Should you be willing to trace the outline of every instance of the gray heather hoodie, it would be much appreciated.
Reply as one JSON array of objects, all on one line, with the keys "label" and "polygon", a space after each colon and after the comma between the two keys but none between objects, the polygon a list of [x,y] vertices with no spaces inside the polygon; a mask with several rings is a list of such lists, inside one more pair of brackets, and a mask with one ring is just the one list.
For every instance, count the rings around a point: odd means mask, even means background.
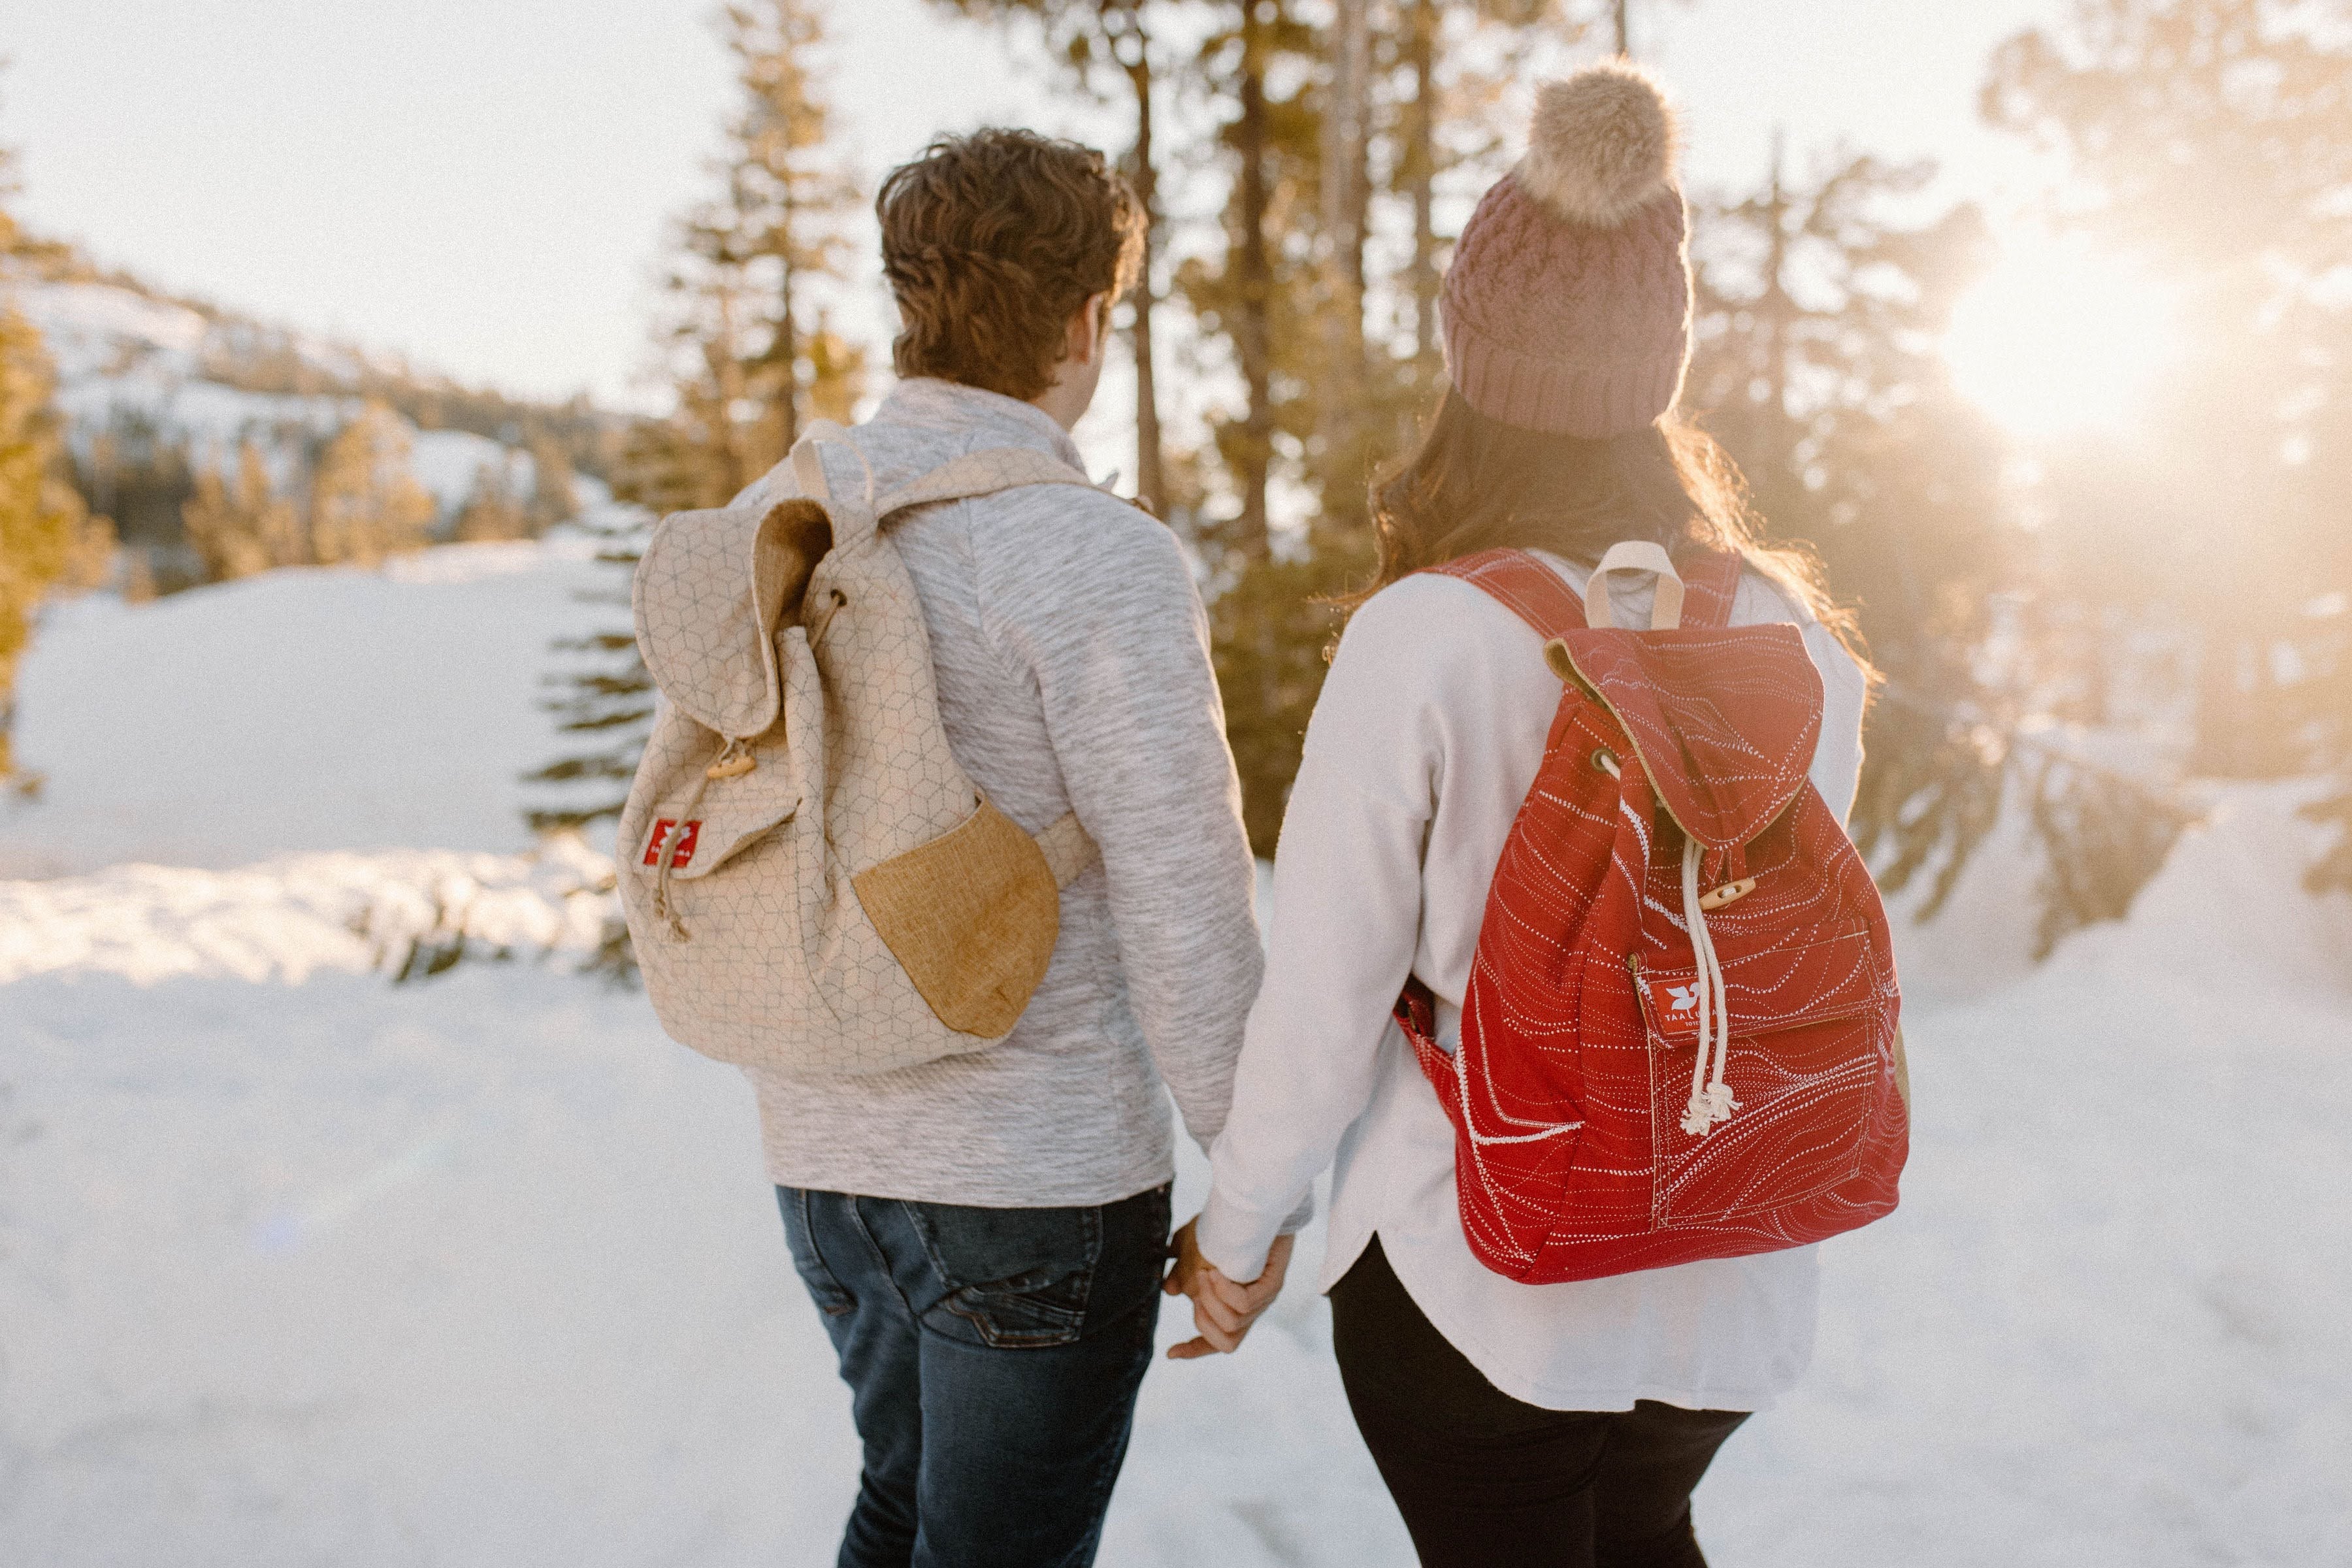
[{"label": "gray heather hoodie", "polygon": [[[1194,1140],[1205,1147],[1223,1126],[1243,1027],[1263,969],[1253,905],[1254,876],[1198,594],[1176,541],[1157,521],[1116,499],[1066,487],[1034,487],[909,511],[888,525],[921,598],[948,738],[959,762],[1000,808],[1034,833],[1073,809],[1101,850],[1101,863],[1063,891],[1060,936],[1049,971],[1010,1038],[991,1049],[876,1077],[815,1081],[754,1068],[769,1173],[782,1185],[983,1206],[1084,1205],[1116,1201],[1171,1179],[1173,1150],[1163,1081]],[[1069,437],[1041,409],[992,393],[935,379],[901,383],[855,437],[884,491],[971,450],[1024,445],[1083,466]],[[836,493],[866,482],[852,456],[827,448],[827,476]]]}]

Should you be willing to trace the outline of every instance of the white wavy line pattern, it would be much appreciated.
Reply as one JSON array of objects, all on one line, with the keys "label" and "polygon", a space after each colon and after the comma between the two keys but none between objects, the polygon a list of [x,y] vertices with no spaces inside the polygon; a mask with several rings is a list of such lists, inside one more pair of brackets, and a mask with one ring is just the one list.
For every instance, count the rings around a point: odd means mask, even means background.
[{"label": "white wavy line pattern", "polygon": [[[1723,627],[1738,563],[1696,564],[1682,632],[1585,631],[1576,600],[1550,570],[1517,552],[1496,552],[1441,569],[1481,586],[1549,637],[1561,636],[1606,704],[1570,683],[1555,719],[1544,764],[1512,830],[1493,883],[1464,1007],[1459,1053],[1448,1057],[1431,1041],[1426,997],[1407,996],[1399,1014],[1456,1128],[1462,1219],[1475,1252],[1496,1271],[1528,1282],[1553,1282],[1805,1245],[1890,1212],[1907,1145],[1907,1115],[1893,1071],[1899,995],[1883,907],[1865,866],[1805,776],[1821,725],[1821,686],[1800,640],[1788,626]],[[1664,991],[1696,978],[1681,909],[1679,862],[1685,825],[1706,844],[1706,886],[1755,877],[1756,890],[1707,917],[1723,965],[1734,1028],[1727,1079],[1742,1109],[1703,1137],[1679,1128],[1696,1047],[1695,1027],[1668,1019]],[[1591,760],[1602,748],[1644,761],[1613,778]]]}]

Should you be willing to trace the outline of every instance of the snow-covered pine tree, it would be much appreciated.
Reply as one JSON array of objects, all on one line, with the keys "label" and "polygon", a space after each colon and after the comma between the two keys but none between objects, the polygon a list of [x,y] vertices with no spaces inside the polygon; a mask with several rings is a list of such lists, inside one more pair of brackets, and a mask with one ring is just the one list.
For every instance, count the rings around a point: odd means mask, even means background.
[{"label": "snow-covered pine tree", "polygon": [[719,29],[735,66],[737,100],[724,121],[718,193],[680,221],[657,344],[675,402],[669,416],[638,421],[623,439],[614,468],[614,495],[638,513],[603,524],[600,558],[614,570],[615,586],[585,597],[613,621],[554,645],[565,667],[551,678],[561,729],[579,744],[529,777],[556,788],[529,816],[535,830],[582,828],[618,815],[651,721],[653,689],[625,617],[628,585],[649,518],[672,510],[720,505],[785,455],[809,415],[846,419],[864,393],[865,353],[833,329],[811,286],[842,280],[847,216],[861,199],[856,184],[835,161],[822,83],[823,14],[815,0],[743,0],[721,10]]}]

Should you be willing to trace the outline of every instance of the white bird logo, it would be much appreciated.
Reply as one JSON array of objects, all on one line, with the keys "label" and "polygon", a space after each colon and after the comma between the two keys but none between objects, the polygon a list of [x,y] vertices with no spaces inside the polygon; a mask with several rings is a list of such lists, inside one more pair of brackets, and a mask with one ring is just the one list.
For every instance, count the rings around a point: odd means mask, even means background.
[{"label": "white bird logo", "polygon": [[1694,985],[1670,987],[1671,1011],[1678,1013],[1689,1011],[1696,1007],[1697,997],[1697,986]]}]

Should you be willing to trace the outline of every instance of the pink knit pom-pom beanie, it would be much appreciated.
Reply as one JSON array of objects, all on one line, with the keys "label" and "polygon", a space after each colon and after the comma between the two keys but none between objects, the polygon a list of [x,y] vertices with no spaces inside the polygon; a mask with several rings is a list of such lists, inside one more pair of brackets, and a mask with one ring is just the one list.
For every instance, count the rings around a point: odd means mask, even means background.
[{"label": "pink knit pom-pom beanie", "polygon": [[1690,354],[1692,294],[1685,205],[1675,174],[1678,129],[1657,84],[1633,65],[1618,61],[1591,67],[1540,88],[1526,158],[1487,192],[1465,228],[1444,280],[1442,305],[1448,367],[1454,388],[1481,415],[1521,428],[1595,439],[1639,430],[1669,411],[1678,395]]}]

